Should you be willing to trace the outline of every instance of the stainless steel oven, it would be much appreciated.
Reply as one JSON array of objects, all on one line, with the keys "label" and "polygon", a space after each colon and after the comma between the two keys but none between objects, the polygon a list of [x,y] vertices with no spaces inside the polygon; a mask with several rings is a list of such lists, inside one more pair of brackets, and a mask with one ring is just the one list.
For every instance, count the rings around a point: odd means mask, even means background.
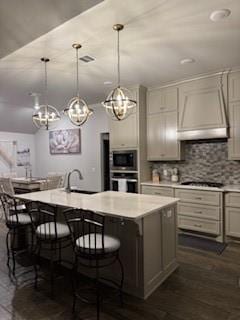
[{"label": "stainless steel oven", "polygon": [[120,150],[116,151],[112,151],[110,160],[111,164],[111,170],[118,170],[133,171],[137,171],[137,150],[126,150],[118,151]]}]

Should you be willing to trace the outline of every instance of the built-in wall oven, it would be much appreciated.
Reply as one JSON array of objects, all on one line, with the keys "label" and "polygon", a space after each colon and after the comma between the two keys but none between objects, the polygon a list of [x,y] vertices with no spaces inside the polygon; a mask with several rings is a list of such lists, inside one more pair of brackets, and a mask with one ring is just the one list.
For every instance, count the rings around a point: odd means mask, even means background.
[{"label": "built-in wall oven", "polygon": [[121,150],[116,151],[112,151],[111,155],[110,153],[110,158],[111,170],[137,171],[137,150]]},{"label": "built-in wall oven", "polygon": [[138,183],[137,174],[131,173],[119,173],[115,172],[111,174],[111,188],[113,191],[128,192],[133,193],[137,193],[138,191]]}]

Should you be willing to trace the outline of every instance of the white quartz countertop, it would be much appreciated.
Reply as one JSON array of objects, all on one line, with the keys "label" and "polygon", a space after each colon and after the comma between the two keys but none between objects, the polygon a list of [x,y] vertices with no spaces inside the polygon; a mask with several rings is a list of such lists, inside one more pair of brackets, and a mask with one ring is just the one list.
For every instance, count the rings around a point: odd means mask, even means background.
[{"label": "white quartz countertop", "polygon": [[162,187],[168,187],[175,188],[192,189],[198,190],[213,191],[217,191],[224,192],[225,190],[225,188],[210,187],[198,186],[186,185],[182,185],[179,183],[161,181],[158,183],[154,183],[150,181],[148,182],[144,182],[140,184],[143,185],[149,186]]},{"label": "white quartz countertop", "polygon": [[55,189],[53,190],[49,190],[18,195],[16,196],[21,199],[33,201],[39,201],[45,203],[66,207],[81,208],[96,211],[111,216],[132,220],[137,220],[156,211],[177,203],[178,199],[176,198],[166,197],[151,195],[136,194],[110,191],[93,194],[92,195],[76,193],[67,193],[62,189]]}]

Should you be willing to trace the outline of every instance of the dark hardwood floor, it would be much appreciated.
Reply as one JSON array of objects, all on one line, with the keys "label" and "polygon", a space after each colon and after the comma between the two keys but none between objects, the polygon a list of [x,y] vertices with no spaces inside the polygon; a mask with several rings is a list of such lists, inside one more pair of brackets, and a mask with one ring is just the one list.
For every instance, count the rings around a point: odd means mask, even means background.
[{"label": "dark hardwood floor", "polygon": [[[178,254],[180,266],[176,272],[144,302],[126,295],[124,308],[120,307],[115,299],[103,305],[101,317],[102,320],[223,320],[240,320],[240,290],[238,281],[240,276],[240,245],[230,244],[221,256],[208,252],[180,247]],[[0,320],[7,320],[11,319],[18,320],[59,320],[82,319],[86,320],[95,319],[95,307],[79,303],[77,315],[74,319],[71,314],[71,286],[69,277],[63,277],[57,281],[56,297],[53,301],[49,296],[49,289],[46,282],[41,282],[38,291],[34,290],[31,279],[31,273],[18,278],[18,285],[11,282],[6,265],[5,232],[5,227],[1,222],[0,230]]]}]

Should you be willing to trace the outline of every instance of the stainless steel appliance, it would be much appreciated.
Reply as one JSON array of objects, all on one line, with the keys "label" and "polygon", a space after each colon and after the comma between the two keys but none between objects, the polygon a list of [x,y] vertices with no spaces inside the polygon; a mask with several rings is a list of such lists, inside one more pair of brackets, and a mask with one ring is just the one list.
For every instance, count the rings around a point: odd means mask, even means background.
[{"label": "stainless steel appliance", "polygon": [[117,151],[112,151],[112,153],[110,155],[111,170],[116,170],[133,171],[137,171],[137,150],[119,150]]},{"label": "stainless steel appliance", "polygon": [[111,177],[111,189],[114,191],[119,191],[133,193],[137,193],[138,191],[138,183],[137,174],[131,173],[125,174],[127,173],[113,173]]}]

